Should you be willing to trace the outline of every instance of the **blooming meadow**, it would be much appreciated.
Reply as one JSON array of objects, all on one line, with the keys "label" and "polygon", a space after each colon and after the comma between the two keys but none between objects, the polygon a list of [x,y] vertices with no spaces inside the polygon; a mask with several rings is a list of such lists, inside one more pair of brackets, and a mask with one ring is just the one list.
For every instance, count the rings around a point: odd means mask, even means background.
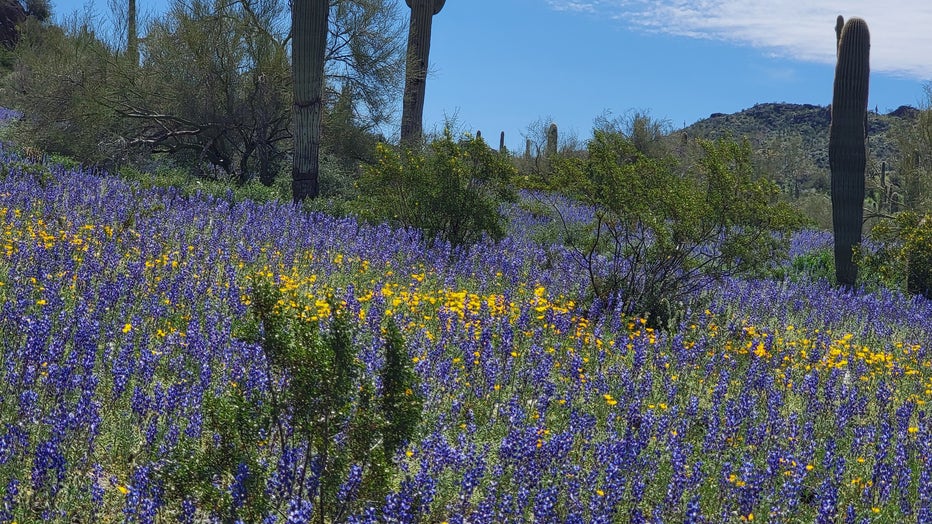
[{"label": "blooming meadow", "polygon": [[[314,486],[320,484],[320,469],[294,476],[299,462],[316,459],[309,443],[290,445],[260,430],[256,440],[231,442],[212,422],[211,398],[263,398],[277,387],[261,344],[248,336],[257,281],[271,283],[294,318],[328,328],[338,308],[353,321],[352,342],[362,381],[380,387],[387,318],[399,327],[423,404],[418,432],[393,455],[386,494],[375,499],[363,487],[367,463],[347,464],[328,520],[354,522],[932,522],[932,421],[927,414],[932,396],[932,302],[891,293],[845,293],[821,281],[729,280],[704,291],[698,306],[665,330],[586,301],[587,277],[560,246],[539,244],[532,233],[547,220],[516,207],[508,210],[514,233],[503,241],[461,249],[427,242],[415,231],[369,225],[277,204],[258,204],[140,186],[83,170],[36,164],[4,149],[0,154],[0,514],[0,522],[170,522],[243,521],[257,489],[267,500],[262,522],[308,522],[315,514]],[[261,460],[234,464],[209,480],[219,497],[211,505],[190,493],[173,492],[163,473],[186,456],[182,450],[248,444]],[[826,246],[826,237],[807,232],[793,246],[795,255]],[[584,208],[564,213],[585,220]]]}]

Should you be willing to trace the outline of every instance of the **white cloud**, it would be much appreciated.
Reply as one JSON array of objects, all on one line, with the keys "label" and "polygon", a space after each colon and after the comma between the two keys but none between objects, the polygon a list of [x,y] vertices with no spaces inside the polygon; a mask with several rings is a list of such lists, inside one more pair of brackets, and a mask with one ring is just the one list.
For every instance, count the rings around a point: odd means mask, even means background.
[{"label": "white cloud", "polygon": [[567,11],[591,13],[596,12],[598,2],[583,2],[559,0],[549,0],[549,3],[553,9],[560,11]]},{"label": "white cloud", "polygon": [[835,21],[838,13],[848,18],[855,16],[865,19],[871,32],[871,66],[873,71],[881,71],[926,80],[932,79],[932,29],[932,3],[928,0],[894,0],[883,2],[876,0],[773,0],[765,1],[743,0],[596,0],[585,2],[562,0],[549,0],[552,7],[563,10],[585,11],[607,15],[644,30],[668,33],[688,37],[717,39],[752,45],[800,60],[824,63],[835,63]]}]

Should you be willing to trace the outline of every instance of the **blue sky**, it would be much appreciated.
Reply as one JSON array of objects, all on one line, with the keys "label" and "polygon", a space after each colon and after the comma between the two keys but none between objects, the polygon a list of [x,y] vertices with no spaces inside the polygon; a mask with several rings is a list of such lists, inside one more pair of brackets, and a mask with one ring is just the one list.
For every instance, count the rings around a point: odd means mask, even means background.
[{"label": "blue sky", "polygon": [[[923,84],[932,79],[932,30],[932,3],[927,0],[833,0],[770,0],[753,2],[735,0],[450,0],[434,19],[424,119],[425,129],[439,129],[447,118],[455,117],[459,130],[480,131],[496,146],[499,132],[505,130],[508,147],[522,151],[529,124],[543,120],[556,121],[563,136],[573,133],[583,140],[590,135],[593,119],[607,111],[620,116],[633,110],[649,112],[654,118],[665,119],[677,128],[719,112],[732,113],[761,102],[830,104],[835,52],[835,16],[860,16],[867,21],[872,35],[870,106],[884,112],[905,104],[917,105],[924,100]],[[106,16],[107,1],[52,0],[56,14],[62,15],[89,7]],[[166,0],[141,1],[142,9],[158,12]]]}]

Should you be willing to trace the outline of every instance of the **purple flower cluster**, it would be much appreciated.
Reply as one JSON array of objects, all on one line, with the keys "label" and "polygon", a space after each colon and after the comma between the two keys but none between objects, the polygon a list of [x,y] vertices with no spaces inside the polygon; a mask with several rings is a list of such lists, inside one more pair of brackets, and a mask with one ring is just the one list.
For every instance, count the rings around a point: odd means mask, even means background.
[{"label": "purple flower cluster", "polygon": [[[238,462],[209,482],[230,508],[202,505],[196,494],[172,494],[163,472],[194,446],[227,445],[211,427],[208,399],[234,391],[243,398],[261,398],[272,389],[264,353],[247,335],[253,276],[265,274],[325,322],[333,296],[358,320],[354,334],[362,367],[378,387],[382,319],[391,315],[402,329],[425,402],[420,432],[391,460],[393,480],[385,497],[367,498],[367,463],[348,464],[333,497],[348,522],[741,522],[858,521],[879,515],[890,521],[927,521],[932,513],[932,432],[926,404],[932,397],[932,373],[926,364],[932,340],[932,304],[893,293],[853,294],[820,283],[730,280],[703,292],[704,302],[664,332],[584,300],[587,281],[567,251],[521,234],[465,249],[426,244],[416,231],[361,224],[352,219],[305,213],[290,206],[241,202],[165,189],[148,190],[103,174],[51,166],[51,181],[34,178],[11,153],[0,151],[0,161],[15,166],[0,188],[0,521],[211,521],[249,506],[261,467],[270,473],[261,494],[274,503],[264,522],[309,522],[320,502],[309,495],[320,482],[319,470],[300,485],[295,465],[311,462],[312,446],[283,447],[273,435],[263,435],[261,466]],[[525,195],[563,210],[573,223],[585,223],[588,211],[556,197]],[[511,217],[517,233],[543,224],[544,217],[515,208]],[[824,246],[824,237],[814,234],[793,244],[797,253]]]}]

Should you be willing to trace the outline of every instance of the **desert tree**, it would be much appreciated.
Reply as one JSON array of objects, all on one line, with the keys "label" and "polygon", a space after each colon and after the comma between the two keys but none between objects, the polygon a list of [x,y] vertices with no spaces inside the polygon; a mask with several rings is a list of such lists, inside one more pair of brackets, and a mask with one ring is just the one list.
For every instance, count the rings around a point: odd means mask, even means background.
[{"label": "desert tree", "polygon": [[[126,2],[112,1],[114,25],[119,26],[111,36],[95,29],[96,19],[81,20],[64,27],[31,23],[28,47],[13,59],[20,62],[15,75],[7,79],[10,103],[31,115],[28,123],[39,147],[66,152],[82,162],[115,164],[142,159],[153,153],[170,155],[177,164],[203,174],[217,175],[243,183],[257,176],[268,185],[291,159],[293,132],[292,34],[289,6],[285,0],[172,0],[164,14],[137,22],[137,27],[145,27],[145,38],[137,38],[139,59],[127,58],[129,35]],[[365,132],[350,135],[364,137],[392,118],[391,103],[399,95],[404,61],[403,26],[393,0],[332,0],[324,4],[329,11],[321,112],[328,113],[341,101],[346,121]]]},{"label": "desert tree", "polygon": [[117,114],[102,103],[102,96],[108,89],[107,80],[112,74],[113,57],[109,48],[94,35],[85,20],[73,19],[60,26],[46,25],[33,18],[28,18],[21,26],[21,38],[13,56],[14,64],[13,71],[3,80],[2,93],[7,103],[24,112],[26,116],[17,125],[18,139],[26,144],[72,156],[83,162],[94,164],[104,161],[107,155],[104,144],[116,141],[120,134]]},{"label": "desert tree", "polygon": [[139,74],[133,74],[134,66],[117,71],[111,82],[120,87],[112,91],[106,102],[132,123],[125,130],[127,144],[152,151],[169,153],[186,158],[192,165],[213,165],[242,182],[248,180],[257,170],[263,182],[275,178],[271,162],[260,162],[261,152],[275,149],[279,158],[283,155],[283,144],[290,138],[288,96],[290,71],[284,42],[288,33],[288,25],[281,22],[285,7],[279,0],[243,0],[232,3],[193,0],[189,2],[174,1],[167,13],[149,24],[145,48],[146,58],[139,67]]},{"label": "desert tree", "polygon": [[23,2],[26,16],[35,18],[38,22],[43,23],[49,22],[51,20],[52,12],[51,5],[49,0],[26,0]]},{"label": "desert tree", "polygon": [[640,150],[632,135],[613,129],[596,129],[585,156],[558,156],[549,188],[566,193],[595,210],[586,235],[566,230],[574,260],[589,278],[590,298],[604,307],[631,315],[647,315],[652,322],[662,324],[672,318],[712,282],[731,276],[763,274],[786,251],[789,231],[801,224],[799,219],[779,197],[772,183],[755,175],[750,144],[726,139],[697,141],[701,150],[696,160],[683,167],[672,154],[652,158]]}]

